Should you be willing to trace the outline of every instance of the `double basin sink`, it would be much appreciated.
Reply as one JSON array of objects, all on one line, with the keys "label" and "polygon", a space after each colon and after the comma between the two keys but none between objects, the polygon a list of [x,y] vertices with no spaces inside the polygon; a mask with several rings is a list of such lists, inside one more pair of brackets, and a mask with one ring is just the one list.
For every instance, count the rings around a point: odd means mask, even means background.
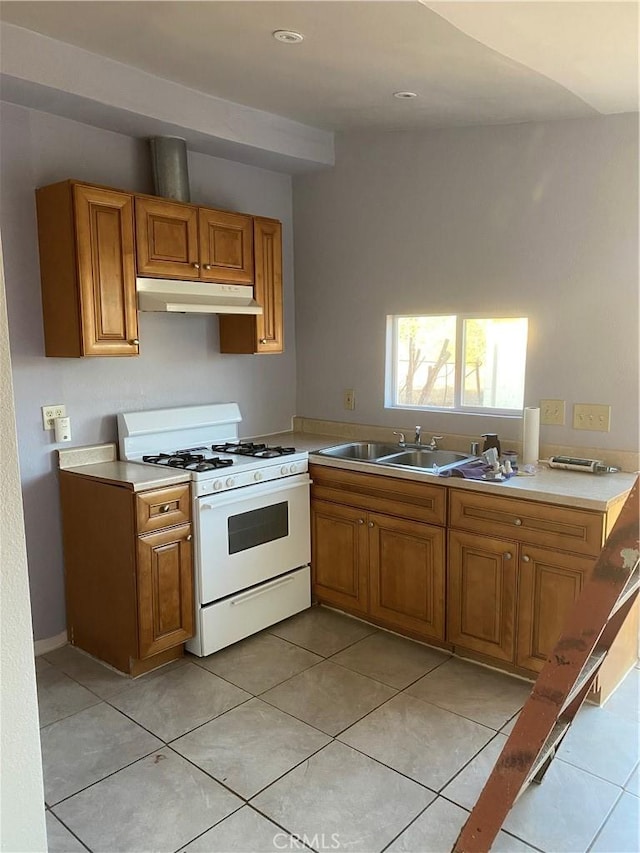
[{"label": "double basin sink", "polygon": [[397,445],[359,441],[348,443],[318,451],[318,455],[347,460],[380,464],[386,466],[414,469],[430,473],[438,473],[452,469],[472,460],[477,457],[468,454],[442,449],[431,449],[427,447],[404,447]]}]

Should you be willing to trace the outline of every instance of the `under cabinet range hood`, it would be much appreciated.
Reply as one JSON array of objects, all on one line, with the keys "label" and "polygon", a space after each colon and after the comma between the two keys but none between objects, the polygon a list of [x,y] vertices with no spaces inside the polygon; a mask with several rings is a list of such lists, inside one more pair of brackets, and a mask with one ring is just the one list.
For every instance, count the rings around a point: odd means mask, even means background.
[{"label": "under cabinet range hood", "polygon": [[263,309],[253,298],[253,288],[249,285],[223,284],[221,283],[148,278],[137,277],[136,284],[138,299],[138,307],[140,311],[149,311],[179,313],[244,314],[259,315],[263,314]]}]

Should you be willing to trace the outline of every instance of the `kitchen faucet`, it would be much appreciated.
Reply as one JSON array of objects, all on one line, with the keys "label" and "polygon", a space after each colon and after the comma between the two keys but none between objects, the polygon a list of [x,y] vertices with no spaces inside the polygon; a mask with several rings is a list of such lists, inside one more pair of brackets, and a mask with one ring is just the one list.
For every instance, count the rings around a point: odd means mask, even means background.
[{"label": "kitchen faucet", "polygon": [[415,426],[415,437],[413,443],[406,441],[405,433],[400,431],[394,431],[393,434],[399,436],[398,445],[403,448],[419,448],[433,451],[439,449],[438,442],[443,439],[443,435],[433,435],[429,444],[423,444],[421,434],[421,426]]}]

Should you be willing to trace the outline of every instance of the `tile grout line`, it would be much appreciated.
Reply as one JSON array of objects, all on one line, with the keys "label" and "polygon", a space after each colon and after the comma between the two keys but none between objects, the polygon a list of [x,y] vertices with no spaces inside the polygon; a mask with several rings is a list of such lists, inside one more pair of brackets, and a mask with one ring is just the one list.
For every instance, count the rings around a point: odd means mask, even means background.
[{"label": "tile grout line", "polygon": [[57,815],[52,811],[49,806],[45,811],[48,809],[55,820],[57,820],[86,850],[92,853],[91,849],[65,822]]}]

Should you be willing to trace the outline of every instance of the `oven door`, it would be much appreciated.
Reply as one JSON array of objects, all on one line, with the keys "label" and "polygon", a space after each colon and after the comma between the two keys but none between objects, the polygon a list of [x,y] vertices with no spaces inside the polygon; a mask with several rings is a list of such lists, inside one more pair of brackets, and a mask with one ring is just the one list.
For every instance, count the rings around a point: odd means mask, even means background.
[{"label": "oven door", "polygon": [[262,582],[310,562],[310,479],[306,473],[196,499],[196,556],[200,604],[204,605]]}]

